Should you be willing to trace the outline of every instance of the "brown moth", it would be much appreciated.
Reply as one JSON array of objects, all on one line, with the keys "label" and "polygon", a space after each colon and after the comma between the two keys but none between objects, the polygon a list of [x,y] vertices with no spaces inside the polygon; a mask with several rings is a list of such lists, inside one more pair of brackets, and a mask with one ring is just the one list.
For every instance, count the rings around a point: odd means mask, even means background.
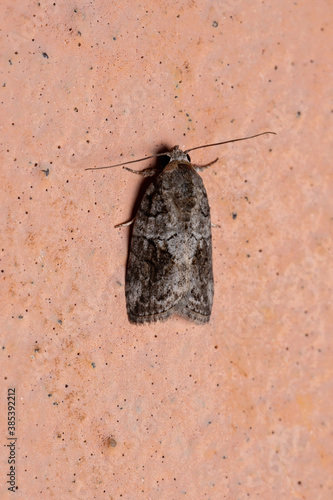
[{"label": "brown moth", "polygon": [[212,244],[210,210],[206,191],[202,180],[198,172],[214,164],[218,159],[202,166],[192,164],[188,153],[194,150],[248,139],[275,132],[264,132],[253,136],[200,146],[183,151],[176,146],[168,152],[103,168],[121,166],[164,155],[169,156],[170,160],[166,167],[159,173],[154,169],[137,172],[125,167],[129,171],[146,176],[157,174],[145,192],[138,211],[133,220],[117,227],[134,224],[126,274],[125,291],[128,317],[130,322],[139,324],[165,320],[174,314],[181,316],[200,324],[207,323],[210,319],[213,301],[214,289],[212,262]]}]

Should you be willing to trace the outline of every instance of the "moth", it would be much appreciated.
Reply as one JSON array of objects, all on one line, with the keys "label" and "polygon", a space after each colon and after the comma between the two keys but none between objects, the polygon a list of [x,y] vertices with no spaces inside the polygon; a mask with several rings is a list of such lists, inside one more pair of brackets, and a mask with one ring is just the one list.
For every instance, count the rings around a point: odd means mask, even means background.
[{"label": "moth", "polygon": [[[217,162],[218,158],[202,166],[192,164],[188,152],[195,150],[250,139],[266,134],[274,134],[274,132],[266,132],[255,135],[196,147],[183,151],[176,145],[170,151],[102,168],[110,168],[122,166],[127,170],[145,176],[155,176],[144,195],[137,213],[133,220],[115,227],[121,227],[134,223],[126,273],[125,290],[128,318],[131,323],[140,324],[165,320],[175,314],[199,324],[207,323],[210,319],[213,304],[214,288],[212,257],[212,243],[210,211],[207,194],[202,180],[198,173]],[[139,172],[124,166],[125,165],[164,155],[168,156],[170,160],[166,167],[160,172],[155,169],[147,169]]]}]

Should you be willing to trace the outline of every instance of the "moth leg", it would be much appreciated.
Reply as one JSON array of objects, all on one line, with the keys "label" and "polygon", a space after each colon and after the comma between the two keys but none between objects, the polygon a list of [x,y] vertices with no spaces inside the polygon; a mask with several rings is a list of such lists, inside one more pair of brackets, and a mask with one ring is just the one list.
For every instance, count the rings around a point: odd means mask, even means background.
[{"label": "moth leg", "polygon": [[154,169],[148,169],[140,171],[136,171],[132,169],[127,167],[123,167],[124,169],[136,174],[141,175],[145,177],[153,176],[154,175],[158,173],[158,170]]},{"label": "moth leg", "polygon": [[211,227],[215,228],[219,228],[222,226],[218,225],[217,225],[211,222]]},{"label": "moth leg", "polygon": [[216,159],[209,163],[205,165],[193,165],[192,163],[192,165],[196,171],[202,171],[207,168],[214,164],[218,161],[219,158],[216,158]]},{"label": "moth leg", "polygon": [[115,228],[129,226],[134,223],[136,217],[136,215],[133,219],[127,222],[118,224],[114,226]]}]

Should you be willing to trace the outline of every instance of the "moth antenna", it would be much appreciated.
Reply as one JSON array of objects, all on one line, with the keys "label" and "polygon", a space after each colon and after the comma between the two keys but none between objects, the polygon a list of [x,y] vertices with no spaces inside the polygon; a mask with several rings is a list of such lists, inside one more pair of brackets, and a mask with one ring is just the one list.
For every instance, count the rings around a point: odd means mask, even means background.
[{"label": "moth antenna", "polygon": [[161,156],[167,155],[170,153],[168,152],[164,152],[166,153],[161,153],[146,157],[139,159],[129,161],[113,165],[109,166],[97,167],[93,167],[87,168],[84,170],[95,170],[112,168],[126,165],[134,163],[139,162],[153,158]]},{"label": "moth antenna", "polygon": [[[229,140],[216,143],[209,144],[195,147],[184,151],[186,154],[191,151],[204,148],[231,143],[251,139],[262,135],[271,134],[276,135],[276,133],[268,131],[265,132],[246,137]],[[170,156],[170,152],[165,152],[138,159],[129,161],[109,166],[97,167],[90,167],[85,169],[86,171],[91,170],[96,170],[113,168],[126,165],[135,163],[154,158],[167,155]]]},{"label": "moth antenna", "polygon": [[203,148],[205,148],[220,145],[222,145],[235,142],[242,141],[250,139],[261,136],[262,135],[270,134],[277,135],[275,134],[277,133],[268,131],[266,132],[265,132],[246,137],[229,140],[216,143],[208,144],[207,145],[199,146],[184,151],[184,153],[187,153],[191,151]]}]

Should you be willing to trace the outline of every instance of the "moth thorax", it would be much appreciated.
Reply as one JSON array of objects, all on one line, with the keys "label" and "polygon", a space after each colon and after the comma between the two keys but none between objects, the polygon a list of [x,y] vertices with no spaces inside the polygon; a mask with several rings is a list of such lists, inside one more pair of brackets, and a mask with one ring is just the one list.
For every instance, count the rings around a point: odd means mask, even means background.
[{"label": "moth thorax", "polygon": [[189,162],[189,158],[187,154],[181,150],[180,150],[178,145],[177,145],[173,147],[169,153],[168,151],[167,155],[170,157],[170,161],[184,161]]}]

